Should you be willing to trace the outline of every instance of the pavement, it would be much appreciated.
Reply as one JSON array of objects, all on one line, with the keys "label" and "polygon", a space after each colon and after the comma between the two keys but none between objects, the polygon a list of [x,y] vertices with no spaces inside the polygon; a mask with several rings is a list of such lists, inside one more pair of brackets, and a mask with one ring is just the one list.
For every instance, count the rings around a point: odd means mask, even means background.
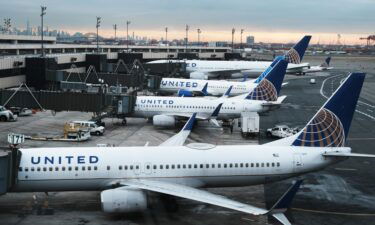
[{"label": "pavement", "polygon": [[[178,199],[179,210],[175,212],[166,211],[157,196],[152,196],[154,207],[142,213],[129,215],[108,215],[100,211],[100,192],[60,192],[47,194],[43,193],[9,193],[0,197],[0,225],[57,224],[220,224],[267,224],[267,218],[250,216],[246,214],[188,200]],[[375,65],[371,57],[333,57],[331,62],[335,69],[331,71],[307,76],[287,76],[288,85],[283,88],[282,94],[288,96],[280,110],[261,115],[261,137],[253,139],[243,139],[236,128],[232,135],[228,129],[215,128],[206,123],[199,124],[200,129],[194,129],[187,142],[203,142],[215,144],[253,144],[264,143],[274,140],[266,137],[264,130],[277,124],[286,124],[292,126],[304,126],[350,71],[368,72],[349,134],[348,146],[352,147],[354,152],[374,154],[375,126]],[[375,224],[375,181],[372,177],[375,159],[350,159],[323,170],[303,176],[304,182],[294,201],[292,208],[287,214],[290,220],[297,224]],[[180,128],[170,129],[154,128],[151,123],[143,119],[130,119],[127,126],[121,126],[121,121],[116,119],[105,119],[106,131],[104,136],[93,137],[90,141],[79,143],[28,141],[22,147],[85,146],[96,146],[96,144],[110,144],[116,146],[126,146],[145,145],[148,141],[150,145],[157,145],[177,132]],[[42,135],[61,134],[65,121],[90,119],[91,114],[76,112],[61,112],[54,115],[47,111],[38,113],[30,117],[20,117],[18,122],[0,123],[0,146],[6,146],[6,134],[12,132],[30,135]],[[282,195],[294,179],[272,184],[237,188],[216,188],[211,191],[245,203],[253,204],[261,207],[270,206]],[[38,215],[34,212],[25,213],[25,209],[29,209],[35,200],[34,194],[39,204],[47,204],[54,209],[54,215]],[[325,57],[304,57],[312,65],[319,65]],[[311,78],[316,79],[316,84],[309,84]]]}]

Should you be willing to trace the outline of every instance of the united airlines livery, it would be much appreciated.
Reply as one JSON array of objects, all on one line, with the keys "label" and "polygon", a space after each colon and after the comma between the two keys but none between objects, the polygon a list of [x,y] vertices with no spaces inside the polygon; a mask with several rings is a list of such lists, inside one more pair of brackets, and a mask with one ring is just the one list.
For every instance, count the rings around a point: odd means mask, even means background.
[{"label": "united airlines livery", "polygon": [[183,145],[193,125],[196,114],[192,115],[182,131],[158,146],[126,147],[88,147],[40,148],[20,149],[20,158],[17,183],[11,191],[18,192],[83,191],[102,190],[100,197],[103,211],[109,213],[126,213],[147,210],[149,203],[146,193],[151,192],[193,200],[226,208],[258,216],[265,215],[272,216],[285,225],[291,224],[284,213],[289,207],[302,181],[298,179],[275,204],[271,209],[265,209],[246,203],[242,203],[208,191],[203,189],[209,187],[229,187],[255,185],[278,181],[323,169],[328,166],[351,157],[375,157],[375,155],[352,153],[351,148],[345,146],[354,112],[365,76],[363,73],[352,73],[347,78],[305,127],[296,135],[263,145],[217,145],[198,143]]}]

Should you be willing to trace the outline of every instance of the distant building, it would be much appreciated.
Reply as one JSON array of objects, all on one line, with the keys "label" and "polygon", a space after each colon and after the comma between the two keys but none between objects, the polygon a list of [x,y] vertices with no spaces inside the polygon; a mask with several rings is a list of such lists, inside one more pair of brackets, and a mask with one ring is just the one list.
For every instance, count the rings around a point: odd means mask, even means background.
[{"label": "distant building", "polygon": [[249,45],[253,45],[255,43],[255,39],[254,36],[247,36],[246,40],[246,44]]}]

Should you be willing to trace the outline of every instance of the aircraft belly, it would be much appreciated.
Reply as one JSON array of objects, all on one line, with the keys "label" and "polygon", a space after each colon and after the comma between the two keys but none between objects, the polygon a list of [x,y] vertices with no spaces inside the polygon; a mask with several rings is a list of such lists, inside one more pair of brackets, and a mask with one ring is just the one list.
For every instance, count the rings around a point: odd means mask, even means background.
[{"label": "aircraft belly", "polygon": [[59,179],[61,180],[56,179],[54,180],[26,180],[18,181],[17,185],[12,189],[12,192],[43,192],[64,191],[85,191],[104,190],[113,179]]}]

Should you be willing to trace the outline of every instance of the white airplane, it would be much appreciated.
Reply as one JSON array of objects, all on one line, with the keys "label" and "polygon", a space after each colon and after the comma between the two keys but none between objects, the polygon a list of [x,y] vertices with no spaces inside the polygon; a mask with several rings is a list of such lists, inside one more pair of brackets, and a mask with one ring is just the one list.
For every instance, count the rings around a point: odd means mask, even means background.
[{"label": "white airplane", "polygon": [[246,78],[241,82],[237,81],[219,80],[207,80],[193,79],[171,78],[162,78],[160,85],[159,92],[162,93],[177,93],[178,96],[192,97],[193,96],[204,96],[209,95],[216,96],[223,95],[227,91],[229,87],[232,87],[230,94],[232,96],[234,96],[251,92],[258,84],[270,71],[278,61],[285,58],[282,56],[278,56],[272,63],[257,79],[253,79],[247,80]]},{"label": "white airplane", "polygon": [[[137,96],[133,114],[129,117],[153,118],[153,124],[157,126],[174,126],[177,120],[181,118],[189,118],[193,112],[197,112],[197,119],[202,120],[211,120],[214,124],[219,125],[215,119],[222,120],[227,120],[240,118],[242,112],[265,112],[279,107],[286,96],[279,96],[280,91],[285,74],[287,64],[286,60],[280,60],[275,65],[253,90],[247,94],[234,97],[215,98],[201,97],[196,97],[158,96]],[[223,96],[227,96],[232,88],[228,87],[227,93]],[[220,108],[218,110],[218,104],[222,104]],[[215,110],[216,114],[212,114],[213,110]]]},{"label": "white airplane", "polygon": [[[190,79],[202,79],[206,80],[220,77],[235,78],[249,77],[250,75],[254,75],[258,76],[260,74],[270,66],[272,62],[260,61],[227,61],[205,60],[156,60],[147,63],[150,64],[173,63],[186,63],[186,70],[190,75]],[[306,49],[312,36],[306,36],[286,53],[286,58],[289,62],[288,66],[287,73],[302,73],[304,68],[308,68],[310,64],[306,63],[301,63],[303,57]]]},{"label": "white airplane", "polygon": [[185,140],[193,125],[195,114],[193,114],[181,132],[173,137],[173,141],[166,140],[161,146],[123,147],[85,147],[41,148],[19,149],[20,159],[16,185],[10,191],[17,192],[91,191],[96,190],[101,190],[101,201],[102,209],[106,212],[126,213],[146,210],[149,203],[147,199],[147,192],[159,193],[206,203],[254,215],[271,215],[285,225],[290,224],[284,213],[289,206],[302,181],[297,181],[281,198],[272,208],[268,210],[236,201],[201,189],[209,187],[229,187],[254,185],[277,181],[323,169],[328,166],[352,157],[375,157],[375,155],[352,153],[350,147],[344,147],[360,92],[366,75],[362,73],[351,73],[336,91],[300,132],[295,135],[263,145],[225,145],[217,146],[209,144],[195,143],[183,146]]},{"label": "white airplane", "polygon": [[331,58],[330,56],[326,58],[324,62],[320,65],[316,66],[312,66],[308,68],[304,68],[303,71],[303,73],[310,73],[317,72],[321,72],[333,69],[334,68],[329,66]]}]

